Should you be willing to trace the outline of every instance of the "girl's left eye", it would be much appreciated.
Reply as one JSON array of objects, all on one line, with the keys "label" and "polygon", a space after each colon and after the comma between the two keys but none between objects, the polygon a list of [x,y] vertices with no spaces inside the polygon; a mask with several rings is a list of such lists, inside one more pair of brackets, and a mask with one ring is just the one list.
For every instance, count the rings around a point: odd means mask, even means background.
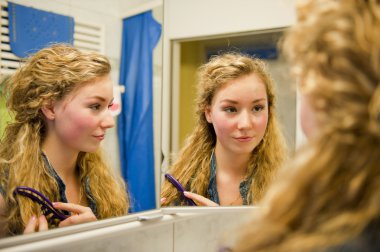
[{"label": "girl's left eye", "polygon": [[114,105],[113,101],[112,103],[108,105],[108,109],[109,109]]},{"label": "girl's left eye", "polygon": [[261,105],[258,105],[254,106],[253,110],[256,112],[258,112],[264,110],[265,107]]}]

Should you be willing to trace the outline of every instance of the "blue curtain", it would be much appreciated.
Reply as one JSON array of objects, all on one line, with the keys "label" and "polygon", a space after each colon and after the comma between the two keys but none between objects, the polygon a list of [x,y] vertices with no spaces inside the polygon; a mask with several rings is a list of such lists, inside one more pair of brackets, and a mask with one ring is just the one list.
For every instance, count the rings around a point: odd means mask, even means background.
[{"label": "blue curtain", "polygon": [[161,33],[161,25],[154,20],[150,11],[123,20],[123,26],[122,49],[120,73],[120,83],[125,85],[127,91],[122,94],[122,103],[123,109],[118,118],[118,132],[122,174],[127,183],[129,193],[131,200],[130,212],[137,212],[156,208],[155,193],[154,158],[153,135],[153,67],[153,50],[159,40]]}]

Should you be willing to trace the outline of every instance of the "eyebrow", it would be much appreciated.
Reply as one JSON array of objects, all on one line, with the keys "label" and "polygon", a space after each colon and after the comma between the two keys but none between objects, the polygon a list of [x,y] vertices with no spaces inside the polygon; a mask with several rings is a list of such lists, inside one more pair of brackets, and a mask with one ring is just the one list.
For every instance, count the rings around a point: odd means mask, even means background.
[{"label": "eyebrow", "polygon": [[[222,102],[226,102],[234,104],[236,104],[240,103],[235,100],[228,99],[224,99],[220,101]],[[268,99],[264,98],[258,98],[260,99],[256,99],[251,102],[253,103],[257,103],[262,101],[266,101]]]},{"label": "eyebrow", "polygon": [[[107,100],[105,98],[101,96],[96,95],[94,96],[88,97],[88,99],[97,99],[103,101],[104,102]],[[110,102],[111,103],[114,101],[114,97],[113,97]]]}]

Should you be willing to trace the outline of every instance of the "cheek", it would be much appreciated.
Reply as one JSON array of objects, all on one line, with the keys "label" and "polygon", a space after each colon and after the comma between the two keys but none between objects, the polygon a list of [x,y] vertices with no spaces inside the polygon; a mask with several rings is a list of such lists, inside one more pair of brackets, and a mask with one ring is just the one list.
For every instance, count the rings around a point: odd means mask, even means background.
[{"label": "cheek", "polygon": [[268,121],[268,114],[266,114],[268,113],[264,114],[257,119],[256,124],[258,130],[259,128],[259,132],[260,131],[264,134],[265,131],[267,127]]},{"label": "cheek", "polygon": [[76,122],[77,127],[81,129],[85,129],[89,128],[94,127],[95,124],[96,126],[96,121],[93,117],[89,116],[85,117],[86,116],[78,118],[77,119],[77,124]]},{"label": "cheek", "polygon": [[73,118],[72,117],[70,131],[68,132],[67,133],[70,138],[78,138],[82,136],[84,132],[90,131],[94,129],[96,125],[96,122],[93,117],[87,116],[78,116]]},{"label": "cheek", "polygon": [[217,135],[220,137],[224,135],[229,133],[229,132],[233,131],[234,127],[234,124],[231,119],[225,118],[221,116],[217,117],[214,117],[213,122],[214,129]]}]

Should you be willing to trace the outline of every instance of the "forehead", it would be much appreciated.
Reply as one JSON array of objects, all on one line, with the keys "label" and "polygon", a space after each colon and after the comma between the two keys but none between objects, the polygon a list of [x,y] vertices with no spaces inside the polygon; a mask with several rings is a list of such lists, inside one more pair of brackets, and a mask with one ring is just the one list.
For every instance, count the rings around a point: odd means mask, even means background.
[{"label": "forehead", "polygon": [[257,74],[253,73],[248,75],[240,77],[236,79],[229,81],[218,88],[215,92],[213,100],[228,99],[238,100],[245,99],[249,99],[253,100],[267,98],[267,93],[266,86],[263,80],[257,75]]},{"label": "forehead", "polygon": [[111,100],[113,97],[113,84],[111,79],[109,75],[105,75],[103,76],[94,78],[79,85],[74,89],[70,92],[58,102],[62,102],[65,106],[69,103],[77,101],[78,102],[83,101],[89,99],[93,97],[101,97],[105,100]]},{"label": "forehead", "polygon": [[104,75],[106,76],[97,77],[88,81],[85,82],[79,85],[71,92],[67,95],[73,98],[79,96],[83,97],[84,96],[100,95],[104,96],[109,94],[108,93],[113,90],[113,84],[111,79],[109,75]]}]

